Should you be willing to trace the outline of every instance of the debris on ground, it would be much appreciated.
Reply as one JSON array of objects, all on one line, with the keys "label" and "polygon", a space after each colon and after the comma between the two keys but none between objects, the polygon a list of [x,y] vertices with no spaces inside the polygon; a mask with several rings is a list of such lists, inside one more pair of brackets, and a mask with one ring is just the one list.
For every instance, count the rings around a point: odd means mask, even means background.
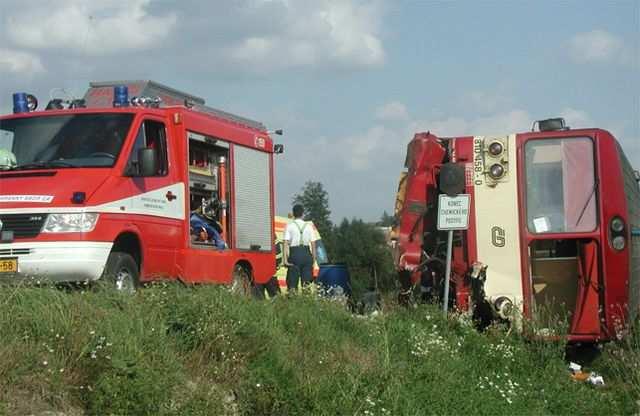
[{"label": "debris on ground", "polygon": [[594,372],[593,373],[592,372],[587,380],[587,381],[591,383],[592,385],[597,386],[603,386],[605,385],[603,377]]},{"label": "debris on ground", "polygon": [[571,378],[576,381],[587,382],[595,386],[600,386],[600,387],[605,385],[603,377],[594,372],[587,372],[582,370],[582,366],[573,362],[569,362],[569,370],[571,373]]}]

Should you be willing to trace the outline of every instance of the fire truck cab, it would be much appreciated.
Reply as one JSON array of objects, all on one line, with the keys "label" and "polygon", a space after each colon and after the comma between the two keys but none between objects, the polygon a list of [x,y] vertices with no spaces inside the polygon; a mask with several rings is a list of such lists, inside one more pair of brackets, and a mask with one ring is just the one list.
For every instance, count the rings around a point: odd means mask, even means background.
[{"label": "fire truck cab", "polygon": [[192,283],[231,283],[248,292],[252,284],[265,283],[275,273],[275,256],[273,236],[273,152],[278,149],[261,123],[205,106],[204,100],[151,81],[92,82],[83,99],[50,101],[44,111],[35,111],[35,97],[22,93],[14,94],[14,114],[0,117],[0,168],[0,277],[45,279],[58,282],[93,281],[107,276],[121,289],[133,289],[138,283],[158,279],[178,279]]},{"label": "fire truck cab", "polygon": [[417,133],[408,146],[406,163],[407,170],[401,177],[396,212],[398,219],[396,264],[405,293],[415,284],[442,298],[447,233],[437,230],[438,195],[445,193],[442,182],[459,182],[463,193],[471,196],[468,230],[454,232],[450,299],[458,309],[480,309],[502,319],[535,319],[545,309],[569,318],[568,339],[575,341],[595,341],[615,338],[625,325],[637,317],[640,310],[640,204],[639,174],[632,168],[616,139],[607,131],[600,129],[568,129],[561,118],[540,121],[538,131],[500,136],[476,136],[440,138],[430,133]]}]

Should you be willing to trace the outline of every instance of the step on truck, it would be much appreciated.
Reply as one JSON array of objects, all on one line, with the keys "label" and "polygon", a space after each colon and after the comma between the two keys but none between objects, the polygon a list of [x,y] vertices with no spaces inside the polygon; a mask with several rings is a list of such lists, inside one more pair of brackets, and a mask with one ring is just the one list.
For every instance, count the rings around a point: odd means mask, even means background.
[{"label": "step on truck", "polygon": [[438,230],[438,204],[441,194],[470,195],[468,229],[453,232],[449,300],[447,307],[473,311],[477,319],[529,320],[552,315],[568,320],[567,338],[572,341],[596,341],[616,338],[627,325],[637,318],[640,311],[640,174],[633,170],[621,147],[611,133],[601,129],[568,129],[561,118],[539,121],[537,131],[499,136],[476,136],[441,138],[429,133],[417,133],[409,144],[396,202],[395,261],[403,291],[400,295],[402,301],[417,287],[425,298],[444,299],[448,232]]},{"label": "step on truck", "polygon": [[13,94],[13,114],[0,117],[0,280],[33,279],[60,282],[82,282],[108,278],[119,289],[131,290],[140,283],[160,279],[178,279],[190,283],[225,283],[247,293],[253,285],[265,283],[275,273],[273,154],[283,147],[274,144],[265,127],[260,123],[206,106],[203,99],[150,81],[93,82],[82,99],[53,99],[39,112],[34,95],[23,93]]}]

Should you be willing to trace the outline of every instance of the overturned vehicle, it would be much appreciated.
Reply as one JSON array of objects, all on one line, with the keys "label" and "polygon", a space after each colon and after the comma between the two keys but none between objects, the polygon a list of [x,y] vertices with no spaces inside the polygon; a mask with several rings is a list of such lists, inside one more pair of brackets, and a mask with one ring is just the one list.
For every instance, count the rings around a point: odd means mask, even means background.
[{"label": "overturned vehicle", "polygon": [[[402,287],[401,299],[418,287],[425,298],[448,299],[448,307],[473,312],[478,320],[503,319],[521,323],[536,321],[545,310],[567,319],[566,337],[570,341],[595,342],[619,337],[623,329],[638,316],[640,304],[640,195],[638,172],[633,170],[615,138],[607,131],[595,128],[574,130],[565,127],[563,118],[538,121],[538,131],[502,136],[476,136],[441,138],[429,133],[418,133],[409,144],[405,163],[407,170],[401,175],[396,204],[395,261]],[[441,194],[463,194],[469,197],[468,222],[465,230],[454,231],[449,265],[446,257],[448,232],[438,230],[438,201]],[[446,283],[445,270],[449,268],[451,276]]]}]

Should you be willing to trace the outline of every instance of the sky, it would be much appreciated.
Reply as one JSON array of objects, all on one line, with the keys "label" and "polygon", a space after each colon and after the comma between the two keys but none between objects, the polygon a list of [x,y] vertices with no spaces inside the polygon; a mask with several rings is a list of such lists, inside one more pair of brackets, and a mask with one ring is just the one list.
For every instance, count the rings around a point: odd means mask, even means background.
[{"label": "sky", "polygon": [[73,0],[0,0],[0,113],[11,112],[11,93],[18,91],[33,93],[45,104],[55,87],[81,98],[90,81],[150,79],[206,99],[208,105],[263,122],[270,129],[283,129],[285,135],[273,137],[285,146],[285,153],[276,157],[276,197],[278,213],[289,213],[292,196],[308,181],[320,181],[328,193],[333,221],[357,217],[371,222],[393,209],[398,178],[403,166],[406,146],[416,132],[428,131],[441,136],[505,134],[528,131],[535,120],[563,115],[570,127],[600,127],[616,135],[633,166],[640,169],[640,0],[578,1],[482,0],[478,1],[376,0],[184,0],[180,1],[150,0],[87,1]]}]

